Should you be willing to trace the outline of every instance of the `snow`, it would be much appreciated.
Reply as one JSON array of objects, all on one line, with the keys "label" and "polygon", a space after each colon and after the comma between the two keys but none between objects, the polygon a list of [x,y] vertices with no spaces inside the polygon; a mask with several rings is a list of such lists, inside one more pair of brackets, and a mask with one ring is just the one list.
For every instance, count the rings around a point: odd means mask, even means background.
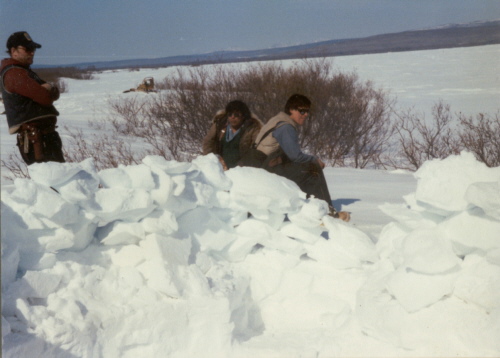
[{"label": "snow", "polygon": [[[144,157],[141,164],[97,171],[91,158],[78,163],[46,163],[29,166],[31,179],[18,179],[10,185],[2,181],[1,218],[2,357],[16,357],[431,357],[435,356],[496,357],[500,352],[500,168],[487,168],[467,152],[444,159],[427,162],[416,172],[326,168],[325,174],[336,208],[353,212],[350,224],[327,216],[326,204],[314,198],[307,199],[294,183],[259,169],[238,167],[224,172],[214,155],[201,156],[188,164],[153,156]],[[99,102],[103,94],[84,92],[88,81],[74,82],[60,101],[67,121],[83,128],[84,97]],[[92,86],[114,92],[132,87],[129,82],[144,78],[144,72],[103,73]]]},{"label": "snow", "polygon": [[[416,191],[406,196],[406,203],[384,204],[384,211],[395,218],[382,228],[379,238],[351,224],[329,217],[324,202],[314,198],[308,199],[293,182],[256,168],[235,168],[224,173],[215,155],[201,156],[191,163],[170,162],[158,157],[146,157],[141,164],[96,172],[91,159],[72,164],[51,163],[35,164],[30,167],[31,180],[21,178],[2,190],[2,328],[4,357],[53,356],[67,357],[198,356],[212,357],[369,356],[420,356],[447,355],[460,356],[495,356],[499,354],[500,312],[500,220],[487,212],[498,212],[486,194],[499,189],[500,168],[489,168],[475,161],[469,152],[428,163],[416,173]],[[451,173],[444,187],[439,180],[447,173]],[[393,181],[411,174],[394,173]],[[462,198],[458,203],[449,199],[450,195]],[[433,184],[442,186],[440,191],[433,190]],[[469,175],[472,166],[476,176]]]}]

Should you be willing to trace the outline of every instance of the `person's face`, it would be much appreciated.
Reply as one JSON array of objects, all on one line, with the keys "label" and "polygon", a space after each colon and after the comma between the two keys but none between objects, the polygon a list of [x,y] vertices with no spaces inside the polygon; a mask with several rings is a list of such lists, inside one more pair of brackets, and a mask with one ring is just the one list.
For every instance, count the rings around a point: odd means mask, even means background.
[{"label": "person's face", "polygon": [[33,61],[36,49],[27,48],[23,46],[19,46],[12,49],[11,50],[11,57],[16,60],[22,63],[22,64],[29,65],[33,64]]},{"label": "person's face", "polygon": [[243,117],[241,113],[239,112],[232,112],[228,114],[228,121],[232,129],[237,130],[242,126],[243,122]]},{"label": "person's face", "polygon": [[309,108],[304,108],[300,107],[302,108],[292,109],[290,111],[290,116],[298,125],[302,126],[309,115]]}]

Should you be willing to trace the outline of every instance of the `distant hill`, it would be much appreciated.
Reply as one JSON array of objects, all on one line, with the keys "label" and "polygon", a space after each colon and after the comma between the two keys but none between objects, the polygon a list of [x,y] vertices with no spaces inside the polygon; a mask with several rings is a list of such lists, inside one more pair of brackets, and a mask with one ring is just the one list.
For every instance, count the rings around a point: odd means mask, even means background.
[{"label": "distant hill", "polygon": [[247,51],[225,51],[199,55],[178,56],[150,59],[141,59],[86,63],[77,64],[78,67],[93,67],[97,69],[114,69],[139,67],[143,68],[152,67],[164,67],[176,65],[196,65],[222,63],[309,58],[381,53],[410,51],[461,47],[465,47],[500,44],[500,21],[490,21],[456,25],[450,25],[439,28],[410,31],[378,35],[364,38],[359,38],[327,41],[287,47]]}]

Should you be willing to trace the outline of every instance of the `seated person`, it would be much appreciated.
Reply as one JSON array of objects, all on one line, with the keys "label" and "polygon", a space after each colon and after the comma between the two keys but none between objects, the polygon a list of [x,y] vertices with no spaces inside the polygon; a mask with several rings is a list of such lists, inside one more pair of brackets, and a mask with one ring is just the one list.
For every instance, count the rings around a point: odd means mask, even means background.
[{"label": "seated person", "polygon": [[254,142],[263,124],[256,116],[252,115],[247,105],[243,101],[236,100],[228,103],[224,111],[219,111],[213,119],[213,123],[203,141],[202,149],[204,155],[211,153],[217,154],[225,170],[235,167]]},{"label": "seated person", "polygon": [[299,94],[293,94],[286,103],[285,109],[267,122],[262,128],[256,139],[257,149],[268,156],[262,167],[271,172],[285,177],[293,181],[309,196],[313,196],[324,201],[328,204],[330,211],[329,215],[347,221],[351,220],[348,212],[338,212],[334,209],[323,171],[325,165],[319,158],[302,152],[299,142],[298,129],[303,125],[309,114],[311,102],[307,97]]}]

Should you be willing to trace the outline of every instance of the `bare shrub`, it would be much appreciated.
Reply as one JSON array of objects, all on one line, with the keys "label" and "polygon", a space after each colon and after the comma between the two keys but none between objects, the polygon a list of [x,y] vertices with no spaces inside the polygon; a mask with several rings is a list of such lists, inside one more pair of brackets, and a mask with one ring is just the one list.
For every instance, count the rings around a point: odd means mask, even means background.
[{"label": "bare shrub", "polygon": [[417,170],[425,161],[438,158],[442,159],[454,154],[458,154],[461,148],[457,136],[456,131],[453,127],[454,120],[450,112],[450,106],[440,101],[434,105],[432,112],[433,120],[429,123],[427,123],[424,115],[415,114],[411,109],[403,113],[395,113],[397,120],[394,125],[394,131],[396,135],[398,144],[395,153],[388,153],[385,158],[386,162],[392,167],[410,170]]},{"label": "bare shrub", "polygon": [[43,79],[48,82],[55,82],[61,77],[67,78],[83,80],[89,80],[94,78],[95,69],[89,68],[84,69],[76,67],[50,67],[46,68],[36,68],[35,70],[38,75]]},{"label": "bare shrub", "polygon": [[[211,120],[217,111],[224,108],[229,101],[239,99],[247,103],[253,112],[265,122],[283,109],[286,101],[294,93],[301,93],[309,97],[313,102],[311,117],[301,131],[301,144],[311,152],[318,155],[331,164],[364,167],[370,164],[376,166],[380,165],[380,157],[391,130],[388,116],[390,103],[385,93],[374,88],[370,82],[362,83],[355,74],[334,73],[331,62],[325,59],[296,61],[290,68],[278,62],[268,63],[259,63],[247,66],[220,66],[179,68],[175,74],[157,83],[157,88],[163,90],[153,96],[138,96],[109,100],[110,115],[107,120],[116,134],[123,137],[133,137],[147,144],[145,154],[153,154],[181,161],[190,160],[201,153],[201,143],[211,124]],[[80,152],[87,153],[90,144],[81,142],[77,147]]]},{"label": "bare shrub", "polygon": [[9,181],[13,181],[16,178],[30,178],[28,170],[28,167],[23,160],[18,152],[19,151],[15,151],[10,153],[7,160],[1,160],[1,165],[2,169],[2,177]]},{"label": "bare shrub", "polygon": [[68,93],[68,88],[67,83],[60,78],[67,78],[83,80],[89,80],[94,78],[94,69],[91,68],[83,69],[75,67],[57,67],[53,68],[52,67],[48,68],[40,68],[34,69],[40,77],[47,82],[54,83],[59,89],[60,93]]},{"label": "bare shrub", "polygon": [[139,164],[143,156],[142,152],[132,149],[132,142],[130,137],[126,139],[112,132],[110,136],[107,132],[96,134],[90,138],[85,137],[81,129],[74,130],[64,127],[70,136],[68,144],[63,148],[66,162],[80,162],[88,158],[93,158],[98,171],[106,168],[117,167],[121,164],[126,165]]},{"label": "bare shrub", "polygon": [[64,80],[58,79],[56,79],[58,80],[54,83],[59,90],[60,93],[66,93],[68,92],[68,88],[67,84]]},{"label": "bare shrub", "polygon": [[475,116],[467,117],[463,115],[459,115],[460,127],[460,131],[459,136],[461,145],[470,152],[474,153],[477,159],[485,164],[489,167],[493,167],[500,166],[500,113],[496,113],[496,115],[492,116],[480,113]]}]

